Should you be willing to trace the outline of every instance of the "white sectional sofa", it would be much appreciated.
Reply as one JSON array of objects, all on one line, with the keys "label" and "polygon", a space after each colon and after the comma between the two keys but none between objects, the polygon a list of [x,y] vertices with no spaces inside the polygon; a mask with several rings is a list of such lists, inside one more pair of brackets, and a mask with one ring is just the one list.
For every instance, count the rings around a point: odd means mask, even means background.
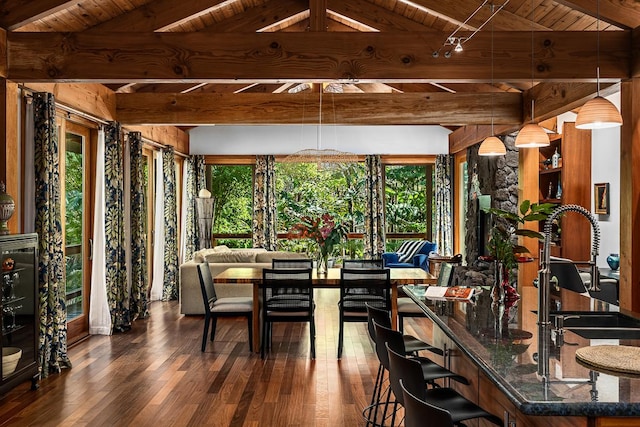
[{"label": "white sectional sofa", "polygon": [[[273,259],[290,259],[305,258],[306,254],[280,251],[267,251],[261,248],[249,249],[230,249],[225,246],[217,246],[213,248],[201,250],[195,253],[193,259],[179,266],[180,300],[180,313],[187,315],[197,315],[204,314],[204,308],[197,270],[197,263],[207,261],[215,282],[215,276],[230,267],[252,267],[269,268]],[[252,284],[236,284],[214,283],[217,297],[244,296],[252,296]]]}]

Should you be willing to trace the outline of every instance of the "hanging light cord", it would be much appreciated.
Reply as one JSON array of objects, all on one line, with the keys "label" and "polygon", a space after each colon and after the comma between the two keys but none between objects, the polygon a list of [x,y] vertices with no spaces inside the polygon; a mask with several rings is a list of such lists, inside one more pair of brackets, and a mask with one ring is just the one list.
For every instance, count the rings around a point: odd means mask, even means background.
[{"label": "hanging light cord", "polygon": [[599,66],[600,58],[600,46],[599,25],[599,0],[597,0],[597,19],[596,24],[597,46],[597,68],[596,66],[597,72],[597,95],[599,98],[600,94],[600,70]]},{"label": "hanging light cord", "polygon": [[[492,20],[491,23],[491,85],[494,86],[494,25]],[[494,101],[495,93],[492,87],[491,105],[491,134],[495,136],[494,129]],[[495,5],[493,3],[490,5],[492,14],[493,15]]]},{"label": "hanging light cord", "polygon": [[[531,86],[530,90],[532,91],[534,84],[534,69],[535,63],[534,59],[535,55],[534,54],[534,31],[535,13],[535,9],[534,0],[531,1],[532,8],[531,31]],[[535,101],[532,95],[531,102],[531,123],[534,123],[535,117],[534,111],[535,105]]]}]

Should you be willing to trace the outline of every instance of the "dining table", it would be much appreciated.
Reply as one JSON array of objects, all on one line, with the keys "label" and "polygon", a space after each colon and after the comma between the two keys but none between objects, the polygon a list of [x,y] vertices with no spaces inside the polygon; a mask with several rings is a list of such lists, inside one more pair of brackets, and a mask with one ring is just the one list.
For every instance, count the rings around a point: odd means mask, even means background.
[{"label": "dining table", "polygon": [[[262,281],[262,267],[232,267],[225,270],[214,277],[214,282],[221,283],[253,283],[253,330],[260,332],[260,285]],[[390,268],[391,290],[391,315],[393,329],[397,328],[397,321],[398,307],[397,303],[398,293],[398,286],[410,284],[437,284],[437,277],[420,268]],[[340,288],[341,268],[329,268],[326,273],[318,273],[314,267],[312,275],[312,283],[314,288]],[[255,352],[260,352],[260,333],[253,333],[253,348]]]}]

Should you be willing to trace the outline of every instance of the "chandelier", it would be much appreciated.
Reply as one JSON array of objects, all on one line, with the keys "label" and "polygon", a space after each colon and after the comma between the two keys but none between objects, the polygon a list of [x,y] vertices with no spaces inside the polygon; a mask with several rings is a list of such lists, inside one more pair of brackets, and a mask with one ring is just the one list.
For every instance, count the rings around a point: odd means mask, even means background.
[{"label": "chandelier", "polygon": [[[319,94],[319,106],[318,123],[316,135],[316,149],[304,149],[296,152],[285,157],[281,162],[288,163],[315,163],[319,169],[326,170],[335,169],[345,164],[358,162],[358,157],[356,154],[334,149],[322,149],[322,114],[323,92],[340,93],[341,91],[338,87],[342,88],[336,83],[329,83],[326,88],[321,87]],[[335,119],[335,104],[334,106],[334,121]],[[304,125],[304,111],[303,113],[303,127]]]}]

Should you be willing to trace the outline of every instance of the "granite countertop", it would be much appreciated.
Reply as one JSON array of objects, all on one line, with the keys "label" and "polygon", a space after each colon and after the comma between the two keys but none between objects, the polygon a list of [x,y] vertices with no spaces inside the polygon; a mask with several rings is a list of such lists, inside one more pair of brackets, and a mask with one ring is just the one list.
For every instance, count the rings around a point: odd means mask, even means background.
[{"label": "granite countertop", "polygon": [[[516,406],[523,414],[536,415],[594,416],[640,416],[640,378],[611,375],[589,369],[575,361],[575,353],[578,348],[605,344],[640,346],[640,330],[625,334],[623,339],[613,333],[597,334],[588,331],[570,330],[571,320],[565,320],[564,334],[558,340],[553,330],[549,342],[549,363],[550,381],[546,386],[537,373],[538,342],[537,309],[537,288],[526,287],[520,291],[520,298],[514,306],[505,310],[503,322],[496,324],[491,307],[490,290],[478,288],[473,302],[434,301],[415,294],[410,286],[405,286],[404,291],[420,305],[423,310],[496,385]],[[563,289],[558,295],[564,312],[593,312],[614,313],[621,312],[618,307]],[[624,315],[640,320],[639,316],[625,312]]]}]

